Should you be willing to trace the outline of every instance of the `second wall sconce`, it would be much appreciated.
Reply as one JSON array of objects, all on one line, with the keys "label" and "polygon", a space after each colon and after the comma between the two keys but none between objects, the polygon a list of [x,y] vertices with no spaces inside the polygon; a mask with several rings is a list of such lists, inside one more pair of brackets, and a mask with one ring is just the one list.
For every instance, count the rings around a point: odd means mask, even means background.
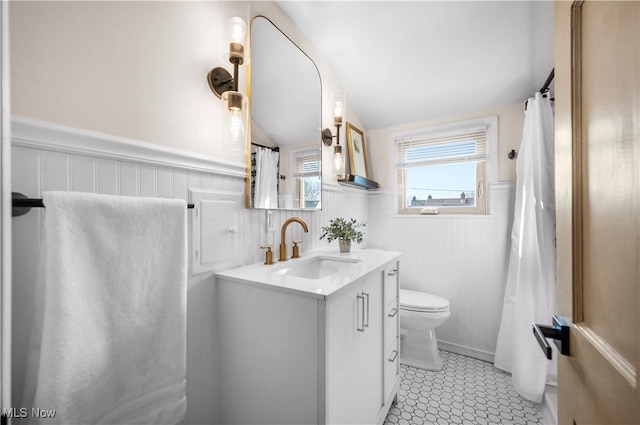
[{"label": "second wall sconce", "polygon": [[243,116],[243,107],[244,99],[243,94],[238,91],[238,71],[239,65],[242,65],[244,60],[244,44],[247,28],[246,23],[240,17],[232,17],[229,22],[229,60],[233,65],[233,77],[224,67],[217,67],[211,70],[207,76],[207,80],[212,91],[217,97],[227,102],[227,108],[231,113],[230,128],[229,128],[232,141],[234,144],[240,142],[245,133],[245,126]]},{"label": "second wall sconce", "polygon": [[336,136],[333,135],[329,128],[325,128],[322,132],[322,140],[325,146],[332,146],[334,136],[336,139],[336,144],[334,147],[334,158],[333,163],[335,175],[339,179],[343,178],[345,173],[344,157],[343,154],[342,147],[339,142],[340,138],[340,128],[342,125],[342,118],[344,110],[344,104],[340,101],[336,101],[334,104],[334,125],[336,128]]}]

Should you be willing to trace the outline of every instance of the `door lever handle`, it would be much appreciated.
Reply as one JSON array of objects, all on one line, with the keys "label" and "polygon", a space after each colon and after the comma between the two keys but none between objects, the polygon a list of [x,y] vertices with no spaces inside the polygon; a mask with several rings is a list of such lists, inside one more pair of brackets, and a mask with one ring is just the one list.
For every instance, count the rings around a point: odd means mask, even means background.
[{"label": "door lever handle", "polygon": [[570,325],[562,318],[554,315],[552,316],[553,326],[533,324],[533,333],[547,359],[552,359],[552,350],[546,338],[550,338],[554,340],[554,343],[562,355],[570,355],[570,341],[569,337],[570,333]]}]

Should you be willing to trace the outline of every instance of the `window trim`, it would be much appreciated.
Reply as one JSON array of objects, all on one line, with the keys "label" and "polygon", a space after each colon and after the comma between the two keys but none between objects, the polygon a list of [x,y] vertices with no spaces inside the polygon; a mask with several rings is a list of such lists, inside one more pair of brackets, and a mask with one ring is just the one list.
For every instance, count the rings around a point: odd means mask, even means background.
[{"label": "window trim", "polygon": [[[406,137],[432,135],[463,130],[481,125],[486,126],[485,146],[486,152],[486,159],[484,163],[484,179],[479,181],[481,187],[478,192],[483,191],[485,200],[484,206],[473,208],[464,208],[452,207],[446,208],[438,207],[438,214],[451,215],[490,215],[489,187],[498,180],[498,160],[497,156],[498,146],[498,115],[485,117],[431,126],[426,126],[389,134],[389,178],[394,194],[395,212],[401,216],[414,216],[419,215],[427,217],[434,215],[420,214],[420,208],[405,208],[401,196],[404,192],[403,187],[404,183],[399,176],[401,172],[396,166],[397,162],[396,139]],[[476,167],[478,175],[483,167]]]},{"label": "window trim", "polygon": [[[294,149],[290,150],[289,161],[289,166],[291,170],[290,174],[293,179],[300,177],[308,177],[321,176],[322,170],[322,153],[320,149],[315,147],[306,147],[304,148]],[[298,158],[307,156],[311,157],[316,155],[318,159],[318,169],[316,172],[300,173],[297,172],[297,162]]]},{"label": "window trim", "polygon": [[[292,187],[291,188],[295,201],[298,202],[299,209],[315,210],[300,205],[304,205],[306,196],[304,188],[304,179],[314,177],[318,177],[320,180],[320,188],[321,188],[318,201],[318,205],[321,205],[323,196],[322,191],[322,152],[321,148],[308,146],[295,149],[291,149],[289,152],[289,165],[290,171],[289,173]],[[318,160],[318,170],[313,172],[303,173],[297,173],[297,162],[298,158],[307,156],[317,156]]]}]

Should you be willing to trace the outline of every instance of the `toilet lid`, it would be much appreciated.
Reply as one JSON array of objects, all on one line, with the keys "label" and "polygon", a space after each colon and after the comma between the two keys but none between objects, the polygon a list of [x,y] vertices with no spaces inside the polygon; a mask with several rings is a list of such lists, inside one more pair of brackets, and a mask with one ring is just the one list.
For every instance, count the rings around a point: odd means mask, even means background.
[{"label": "toilet lid", "polygon": [[400,289],[400,306],[405,309],[414,311],[435,312],[445,311],[449,310],[449,301],[441,297],[426,293],[412,290]]}]

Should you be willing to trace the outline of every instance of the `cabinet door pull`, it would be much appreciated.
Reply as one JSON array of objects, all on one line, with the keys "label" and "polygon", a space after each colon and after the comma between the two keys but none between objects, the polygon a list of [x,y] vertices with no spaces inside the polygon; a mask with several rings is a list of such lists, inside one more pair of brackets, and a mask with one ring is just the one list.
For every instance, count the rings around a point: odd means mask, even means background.
[{"label": "cabinet door pull", "polygon": [[[362,332],[364,332],[365,328],[364,321],[364,304],[365,304],[363,295],[358,294],[357,297],[357,331]],[[362,307],[360,310],[360,300],[362,300]],[[359,324],[362,323],[362,326]]]},{"label": "cabinet door pull", "polygon": [[393,269],[388,272],[388,276],[395,276],[397,273],[397,269]]},{"label": "cabinet door pull", "polygon": [[395,362],[396,358],[397,358],[398,352],[397,350],[393,350],[392,354],[391,355],[388,359],[388,361],[392,363]]},{"label": "cabinet door pull", "polygon": [[366,295],[366,321],[363,321],[364,328],[365,327],[369,327],[369,310],[370,312],[369,305],[369,294],[364,292],[362,293],[365,297]]},{"label": "cabinet door pull", "polygon": [[388,316],[389,317],[395,317],[397,314],[398,310],[395,308],[393,308],[389,311]]}]

